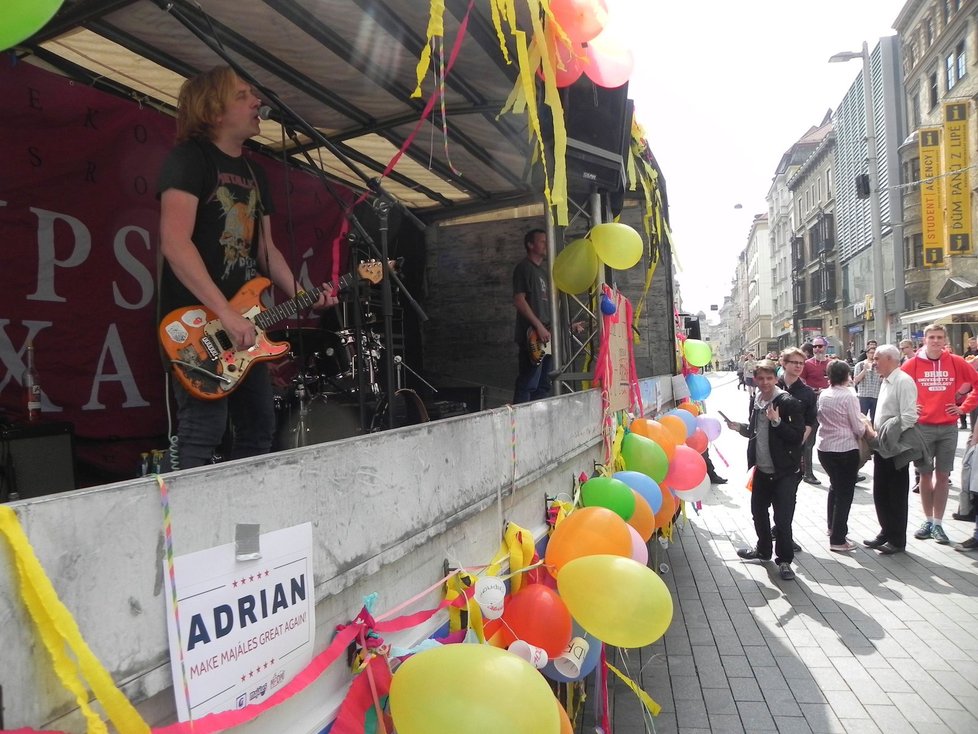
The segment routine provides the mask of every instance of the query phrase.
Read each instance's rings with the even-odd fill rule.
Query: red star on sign
[[[252,575],[249,577],[249,581],[254,581],[255,577],[256,576]]]

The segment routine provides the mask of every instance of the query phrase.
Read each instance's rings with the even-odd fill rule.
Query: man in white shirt
[[[895,456],[884,457],[878,450],[873,453],[873,498],[881,529],[875,538],[863,541],[864,545],[886,555],[903,552],[906,545],[909,495],[909,463],[897,468]],[[875,356],[876,367],[881,379],[880,389],[874,421],[874,433],[878,434],[889,421],[894,423],[889,427],[901,433],[917,423],[917,388],[913,379],[900,369],[900,352],[895,346],[886,344],[877,348]]]

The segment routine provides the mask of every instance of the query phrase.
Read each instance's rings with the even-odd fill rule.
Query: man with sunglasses
[[[828,388],[827,368],[830,361],[827,354],[827,340],[823,337],[816,337],[812,343],[814,356],[806,361],[800,376],[804,383],[814,391],[816,398],[819,391]],[[803,448],[803,481],[810,484],[817,485],[822,483],[813,474],[813,451],[818,425],[817,418],[806,436]]]

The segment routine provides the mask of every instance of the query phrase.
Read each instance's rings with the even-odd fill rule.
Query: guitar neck
[[[261,330],[266,330],[279,322],[295,315],[316,303],[324,289],[314,287],[308,291],[304,291],[287,301],[261,312],[253,317],[253,321]]]

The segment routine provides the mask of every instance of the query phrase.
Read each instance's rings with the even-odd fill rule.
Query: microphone
[[[261,105],[258,110],[258,114],[259,118],[263,120],[267,120],[271,119],[272,109],[269,105]]]

